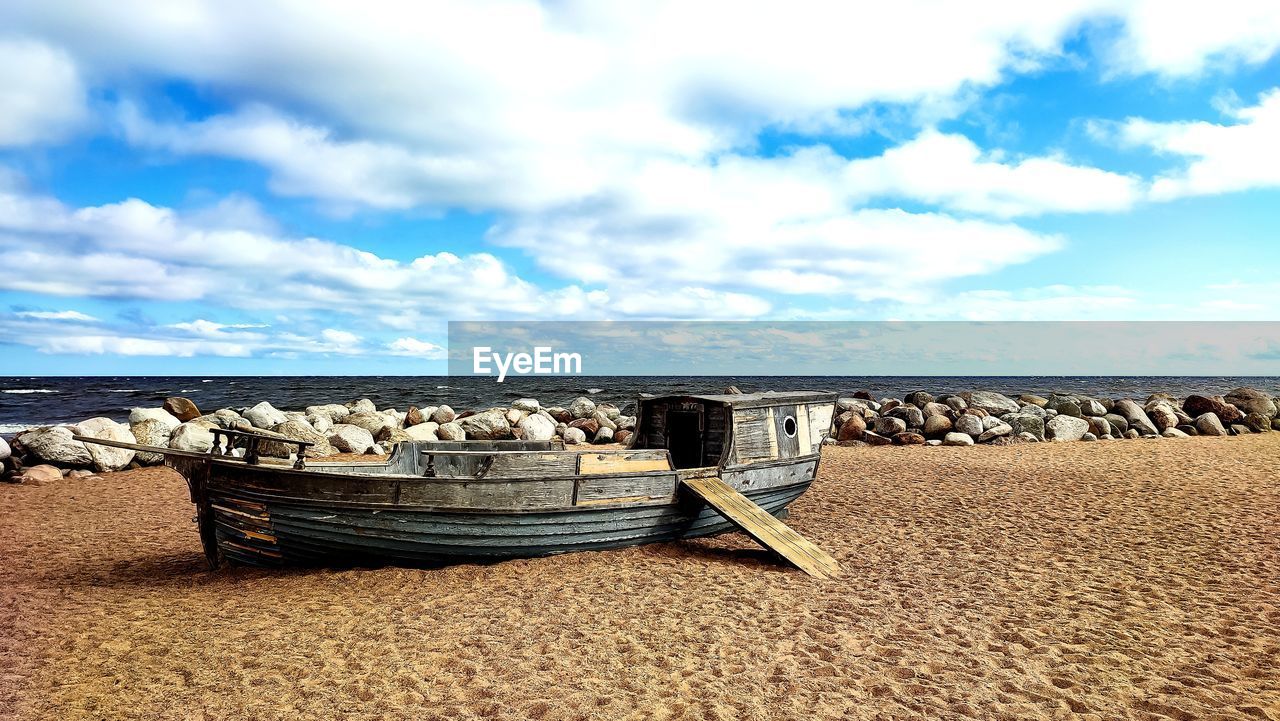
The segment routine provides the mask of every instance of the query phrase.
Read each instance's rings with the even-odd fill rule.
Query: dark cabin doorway
[[[696,411],[687,411],[669,410],[666,415],[667,447],[671,455],[673,465],[677,469],[697,468],[703,466],[703,440],[700,425],[700,413]]]

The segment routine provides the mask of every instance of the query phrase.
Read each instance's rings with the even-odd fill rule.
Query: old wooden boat
[[[492,560],[614,548],[710,535],[740,528],[816,576],[834,575],[835,562],[775,519],[812,484],[818,467],[820,446],[831,425],[835,395],[813,392],[641,397],[635,432],[630,448],[565,447],[544,441],[401,442],[387,460],[375,463],[304,462],[305,442],[284,441],[296,447],[296,463],[268,459],[259,451],[280,439],[217,429],[210,453],[185,452],[88,438],[80,440],[158,452],[187,480],[205,553],[212,568],[227,562],[246,565],[407,563],[430,564],[463,560]]]

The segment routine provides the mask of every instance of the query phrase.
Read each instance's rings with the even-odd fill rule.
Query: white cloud
[[[1110,49],[1108,60],[1116,71],[1135,73],[1153,72],[1172,77],[1199,74],[1208,66],[1239,63],[1258,64],[1270,58],[1280,46],[1280,14],[1271,0],[1221,0],[1209,6],[1197,3],[1156,0],[1138,0],[1120,4],[1116,12],[1123,20],[1122,32]]]
[[[393,355],[417,357],[432,360],[442,360],[447,358],[447,350],[440,345],[410,337],[402,337],[388,344],[387,348]]]
[[[0,145],[24,145],[41,142],[60,140],[86,120],[85,91],[74,61],[64,52],[31,40],[0,40]]]
[[[1216,124],[1204,121],[1182,122],[1155,122],[1133,117],[1118,126],[1097,126],[1100,135],[1114,129],[1120,141],[1129,145],[1149,147],[1159,153],[1185,159],[1186,167],[1156,178],[1149,193],[1154,200],[1170,200],[1185,196],[1214,194],[1251,189],[1280,186],[1280,87],[1262,94],[1256,106],[1226,109],[1228,117],[1236,122],[1229,124]]]
[[[18,312],[13,315],[22,318],[27,318],[39,320],[56,320],[90,322],[95,322],[100,320],[92,316],[76,311],[68,310],[66,311],[28,311]]]
[[[40,352],[54,354],[102,355],[190,357],[197,356],[246,357],[251,354],[251,348],[239,344],[197,341],[177,341],[128,336],[102,335],[69,335],[43,338],[35,344]]]

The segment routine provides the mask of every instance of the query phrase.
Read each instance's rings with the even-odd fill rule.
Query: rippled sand
[[[841,559],[845,577],[823,583],[776,564],[743,536],[442,570],[204,571],[183,482],[165,469],[116,474],[97,482],[0,488],[0,717],[41,718],[441,718],[623,719],[1032,718],[1280,718],[1280,433],[1249,437],[976,448],[827,448],[819,481],[794,508],[789,523]]]

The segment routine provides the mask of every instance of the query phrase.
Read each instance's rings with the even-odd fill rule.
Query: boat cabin
[[[820,392],[763,392],[765,393],[640,397],[635,434],[631,449],[664,449],[669,451],[674,469],[737,466],[815,455],[831,427],[835,394]]]

